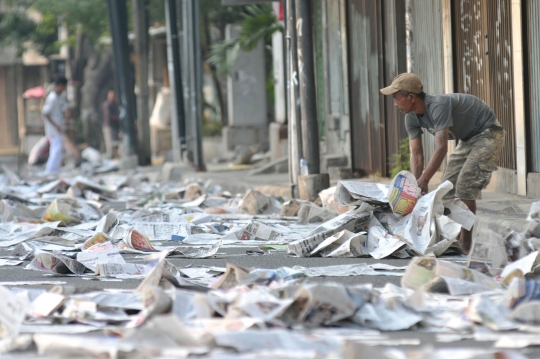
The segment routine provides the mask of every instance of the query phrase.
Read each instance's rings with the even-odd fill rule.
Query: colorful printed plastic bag
[[[417,185],[416,177],[411,173],[407,171],[400,171],[392,181],[388,193],[388,200],[393,213],[397,216],[404,216],[412,212],[421,193],[421,189]]]

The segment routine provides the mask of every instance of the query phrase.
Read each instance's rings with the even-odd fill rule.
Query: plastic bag
[[[393,213],[397,216],[404,216],[412,212],[421,193],[421,189],[417,185],[416,177],[411,173],[407,171],[400,171],[391,182],[387,198]]]

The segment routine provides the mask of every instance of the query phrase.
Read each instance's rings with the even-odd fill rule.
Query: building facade
[[[392,98],[380,95],[379,89],[389,84],[396,75],[402,72],[413,71],[422,79],[426,93],[435,94],[458,92],[472,94],[480,98],[491,107],[507,133],[506,142],[499,165],[499,170],[494,173],[491,186],[505,192],[536,197],[540,195],[540,186],[535,185],[540,173],[540,93],[537,89],[540,85],[540,26],[536,20],[540,14],[540,4],[534,0],[338,0],[330,2],[323,1],[321,27],[327,44],[322,57],[325,67],[324,87],[319,92],[324,99],[325,111],[325,134],[320,136],[327,153],[340,153],[347,157],[353,171],[368,174],[389,175],[393,155],[398,153],[401,141],[407,138],[402,115],[394,109]],[[426,163],[430,158],[435,148],[433,135],[427,134],[423,138]],[[340,73],[341,84],[331,83],[335,73]],[[339,24],[333,24],[332,18],[336,19],[335,11],[339,11]]]

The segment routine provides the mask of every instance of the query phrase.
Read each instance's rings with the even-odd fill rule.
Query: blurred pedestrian
[[[42,110],[42,114],[45,124],[45,132],[50,144],[49,156],[45,171],[46,174],[56,173],[60,173],[62,164],[62,157],[63,125],[66,110],[68,106],[68,101],[62,94],[66,89],[68,81],[65,77],[59,76],[56,80],[54,90],[49,93]]]
[[[119,109],[116,99],[115,92],[112,90],[110,90],[107,96],[107,100],[103,104],[103,113],[104,117],[103,126],[103,132],[106,150],[106,156],[112,159],[116,157],[116,153],[119,145],[120,130],[120,126]]]

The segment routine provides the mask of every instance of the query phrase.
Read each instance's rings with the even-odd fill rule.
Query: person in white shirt
[[[62,162],[62,144],[64,115],[68,105],[67,100],[60,95],[66,90],[67,84],[67,79],[61,76],[56,79],[54,90],[50,92],[46,99],[42,112],[42,116],[45,123],[45,132],[50,144],[49,156],[45,171],[45,174],[60,173]]]

